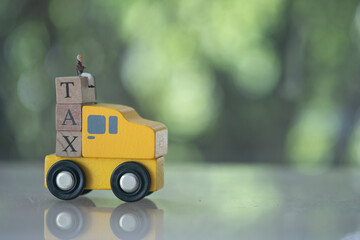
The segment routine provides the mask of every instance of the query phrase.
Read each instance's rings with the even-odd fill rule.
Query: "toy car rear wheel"
[[[147,170],[141,165],[137,163],[133,162],[127,162],[120,165],[113,171],[110,182],[113,193],[120,199],[127,202],[134,202],[139,200],[145,197],[149,191],[150,185],[150,176]]]
[[[54,164],[49,170],[47,174],[47,185],[50,192],[56,197],[63,200],[70,200],[75,198],[79,196],[83,192],[85,183],[85,177],[83,172],[81,168],[75,163],[69,160],[63,160]]]

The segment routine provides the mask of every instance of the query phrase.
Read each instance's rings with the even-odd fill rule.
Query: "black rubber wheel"
[[[149,191],[146,196],[148,196],[152,194],[152,193],[154,193]]]
[[[148,171],[141,165],[137,163],[133,162],[127,162],[120,165],[113,171],[110,182],[113,193],[120,199],[127,202],[134,202],[139,200],[145,197],[149,191],[150,185],[150,177]],[[136,190],[132,192],[126,192],[121,188],[120,183],[120,178],[127,173],[132,173],[137,177],[138,181],[138,186]]]
[[[124,203],[113,210],[110,220],[110,225],[113,233],[120,239],[129,239],[138,240],[142,239],[149,234],[149,232],[151,225],[151,219],[149,215],[144,208],[139,207],[136,203]],[[136,225],[129,229],[126,229],[126,223],[122,227],[120,221],[124,216],[125,220],[127,216],[133,219]]]
[[[93,190],[87,189],[86,189],[82,191],[81,195],[85,195],[91,192]]]
[[[46,219],[46,223],[47,227],[54,237],[61,239],[74,239],[82,233],[84,229],[84,223],[85,217],[82,209],[76,206],[69,202],[58,202],[50,208],[47,214]],[[59,220],[59,216],[61,219],[61,215],[64,215],[67,219],[71,219],[71,225],[67,226],[62,226],[58,224],[62,222]]]
[[[63,200],[70,200],[75,198],[79,196],[83,191],[85,183],[85,178],[84,174],[82,170],[78,165],[73,162],[69,160],[63,160],[54,164],[49,170],[47,174],[47,185],[50,192],[56,197]],[[68,190],[63,190],[58,187],[56,183],[56,178],[58,174],[63,171],[66,171],[71,173],[74,179],[74,183],[72,187]]]

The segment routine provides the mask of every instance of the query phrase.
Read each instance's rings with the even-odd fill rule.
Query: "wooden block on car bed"
[[[88,88],[88,79],[85,77],[59,77],[55,79],[56,91],[56,99],[57,103],[63,104],[84,103],[93,103],[96,101],[95,96],[95,88]]]
[[[57,132],[56,141],[56,156],[73,157],[81,157],[82,155],[82,136],[81,131],[59,131]]]

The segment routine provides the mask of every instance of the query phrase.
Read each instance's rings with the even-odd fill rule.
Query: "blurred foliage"
[[[75,75],[75,58],[78,53],[82,54],[88,71],[96,76],[98,101],[131,105],[144,117],[164,122],[168,126],[170,140],[168,161],[245,162],[258,162],[292,164],[299,166],[355,164],[360,160],[360,125],[358,112],[360,101],[359,68],[360,12],[357,1],[314,1],[266,0],[246,1],[242,0],[152,1],[139,0],[129,1],[47,1],[1,0],[0,5],[0,69],[1,73],[0,106],[1,137],[0,154],[1,159],[36,159],[41,162],[45,154],[53,152],[55,147],[55,98],[54,79],[58,76]]]

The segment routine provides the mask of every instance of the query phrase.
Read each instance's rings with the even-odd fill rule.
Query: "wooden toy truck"
[[[95,88],[88,88],[87,77],[62,77],[55,80],[57,101],[56,110],[56,127],[57,131],[56,146],[56,153],[45,156],[45,185],[54,196],[60,199],[67,200],[73,199],[92,190],[111,190],[119,199],[129,202],[137,201],[149,194],[162,188],[164,184],[164,156],[167,152],[168,130],[163,124],[141,118],[132,107],[112,104],[95,104]]]

